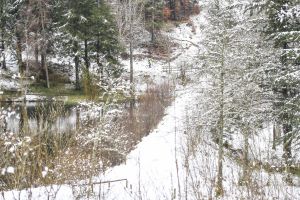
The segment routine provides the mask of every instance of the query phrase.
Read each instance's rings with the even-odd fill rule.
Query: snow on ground
[[[195,94],[191,88],[186,88],[183,90],[176,92],[176,99],[170,107],[166,110],[166,115],[156,129],[148,136],[144,138],[128,156],[126,163],[115,167],[94,180],[100,179],[102,181],[106,180],[127,179],[128,183],[128,187],[124,187],[125,182],[117,182],[111,184],[109,190],[106,190],[105,199],[134,199],[140,192],[144,199],[161,199],[165,196],[167,200],[172,194],[174,187],[172,186],[177,184],[175,153],[175,144],[180,144],[181,137],[183,132],[184,116],[185,111],[189,105],[193,105],[195,101]],[[46,199],[48,194],[47,190],[50,190],[50,187],[41,187],[37,189],[31,189],[32,196],[29,197],[28,191],[22,191],[19,195],[18,191],[4,192],[4,199],[13,199],[14,196],[20,196],[20,199]],[[75,199],[76,197],[72,192],[72,187],[64,185],[62,186],[53,186],[53,192],[58,188],[56,199]],[[178,141],[174,142],[176,137]]]
[[[159,85],[159,84],[163,82],[165,76],[167,78],[167,74],[162,72],[162,66],[163,62],[145,58],[141,59],[134,59],[133,65],[134,69],[133,70],[134,75],[135,89],[137,94],[143,93],[147,88],[147,84],[152,84],[154,83]],[[129,72],[130,62],[129,58],[128,60],[122,60],[120,64],[124,65],[125,70]]]
[[[225,156],[223,160],[223,177],[224,195],[221,199],[294,199],[299,199],[300,197],[299,177],[295,176],[291,177],[293,184],[287,183],[285,173],[278,173],[268,172],[263,169],[258,167],[254,167],[255,162],[250,162],[250,183],[246,186],[239,183],[243,174],[243,165],[232,157],[230,151],[225,150]],[[184,167],[187,171],[187,173],[183,175],[186,176],[188,189],[188,199],[216,199],[214,191],[217,172],[217,165],[218,145],[212,141],[212,138],[210,134],[197,128],[197,122],[198,118],[194,116],[204,115],[201,111],[193,109],[189,112],[191,117],[186,125],[188,131],[187,144],[183,153],[186,162]],[[259,153],[267,142],[263,142],[261,138],[257,137],[253,141],[250,146],[252,153],[259,158]],[[196,140],[196,151],[193,147]],[[267,137],[267,129],[265,129],[265,137]],[[195,99],[205,98],[200,96]],[[192,151],[188,152],[189,148],[194,150]],[[241,138],[240,138],[240,145],[242,140]]]
[[[148,84],[154,83],[158,84],[162,83],[168,79],[178,77],[180,73],[181,68],[189,70],[189,74],[198,66],[198,62],[197,62],[201,46],[200,43],[202,39],[201,28],[203,26],[205,26],[206,22],[202,14],[194,16],[191,19],[195,26],[195,32],[193,32],[193,28],[188,23],[184,23],[173,29],[172,31],[163,33],[162,34],[171,41],[175,42],[178,46],[172,48],[172,53],[170,57],[171,62],[170,63],[166,60],[158,60],[151,58],[143,57],[145,58],[134,57],[133,66],[134,75],[134,79],[136,87],[136,92],[141,93],[146,90]],[[120,61],[124,65],[124,69],[129,73],[130,64],[130,59]],[[143,55],[148,50],[139,48],[139,49],[134,50],[134,55]],[[172,74],[167,73],[170,67]]]
[[[109,183],[95,184],[92,193],[87,197],[88,187],[84,185],[85,181],[81,181],[77,184],[84,184],[81,186],[73,186],[67,185],[32,188],[29,190],[4,192],[0,198],[5,200],[12,199],[52,199],[62,200],[75,199],[100,199],[99,195],[104,199],[108,200],[113,199],[121,200],[142,199],[156,200],[167,199],[215,199],[214,192],[217,164],[217,145],[212,142],[209,134],[201,134],[195,129],[188,127],[193,127],[197,123],[197,118],[190,117],[198,113],[197,104],[201,103],[201,94],[195,85],[190,85],[175,91],[176,98],[172,105],[167,109],[166,114],[155,130],[142,140],[133,151],[129,154],[125,163],[115,167],[93,179],[94,183],[101,181],[125,180]],[[223,199],[229,200],[234,199],[300,199],[299,179],[294,178],[295,185],[289,185],[284,182],[284,176],[278,173],[268,173],[259,169],[252,170],[252,181],[250,187],[239,186],[238,182],[243,170],[237,163],[229,157],[225,157],[223,174],[224,178],[223,182],[225,191]],[[198,137],[198,143],[195,150],[188,152],[189,137]]]
[[[195,93],[191,87],[189,88],[181,88],[181,90],[176,92],[176,98],[172,105],[166,110],[166,115],[156,129],[139,143],[135,150],[130,153],[125,164],[116,167],[96,179],[104,180],[121,179],[127,179],[128,183],[127,188],[124,188],[124,182],[118,182],[111,184],[111,188],[107,191],[113,191],[108,193],[106,198],[115,199],[131,199],[140,193],[146,199],[162,199],[160,198],[170,199],[172,195],[176,194],[177,177],[175,157],[175,146],[183,142],[175,141],[176,132],[178,135],[178,141],[181,138],[184,119],[184,114],[186,110],[186,106],[192,106],[195,101]],[[57,192],[54,199],[74,199],[75,197],[71,187],[66,185],[59,186],[32,188],[30,192],[24,190],[20,192],[16,191],[6,192],[1,196],[5,199],[12,199],[15,197],[20,197],[20,199],[45,199]],[[144,77],[150,76],[157,85],[168,77],[167,73],[163,72],[163,68],[168,64],[160,61],[145,59],[134,59],[134,65],[135,77],[139,83],[145,82]],[[175,52],[177,56],[171,63],[172,68],[176,68],[183,63],[192,62],[197,55],[198,50],[195,46],[186,44],[186,48],[181,49],[181,52]],[[195,37],[195,43],[200,41],[197,35],[191,34],[191,28],[184,24],[179,34],[190,35],[189,37]],[[129,67],[129,59],[122,62],[128,70]],[[140,84],[139,89],[142,92],[145,88],[145,84]],[[170,34],[174,34],[174,37],[178,37],[176,30]],[[202,18],[198,16],[193,19],[198,20]]]
[[[249,140],[250,158],[254,158],[259,161],[265,164],[270,164],[274,169],[281,168],[285,165],[283,157],[284,152],[283,151],[282,135],[280,135],[281,130],[277,127],[275,139],[275,148],[273,148],[274,139],[273,136],[273,129],[274,127],[273,123],[265,123],[263,128],[255,134],[251,134]],[[242,134],[237,133],[232,135],[232,140],[231,138],[230,143],[234,149],[242,149],[244,144],[244,140]],[[300,156],[296,140],[292,145],[292,149],[293,163],[299,167],[300,163]]]
[[[170,199],[172,194],[177,184],[176,159],[175,148],[180,148],[181,140],[183,131],[185,114],[186,109],[195,102],[195,93],[192,92],[192,88],[185,88],[185,90],[176,92],[178,93],[176,99],[173,103],[167,110],[166,115],[158,126],[149,136],[144,138],[137,146],[137,148],[130,153],[125,164],[116,167],[112,169],[105,174],[100,176],[100,180],[104,180],[127,179],[128,183],[127,189],[123,184],[118,183],[112,184],[110,189],[105,196],[109,199],[137,199],[141,195],[142,199]],[[176,155],[178,160],[180,155]]]
[[[215,199],[214,189],[216,176],[217,154],[217,145],[211,141],[209,134],[199,134],[196,128],[188,128],[196,125],[197,119],[190,116],[197,116],[199,112],[197,104],[201,103],[201,86],[190,84],[175,91],[176,98],[170,107],[166,110],[166,114],[155,130],[145,137],[127,157],[126,163],[113,168],[93,179],[95,183],[101,181],[106,183],[95,184],[90,196],[86,196],[90,188],[84,185],[85,181],[80,181],[78,186],[64,185],[33,188],[29,190],[4,192],[0,195],[0,199],[48,199],[57,199],[61,200],[76,199],[115,199],[120,200],[143,199],[155,200],[168,199]],[[225,191],[223,199],[300,199],[299,178],[293,177],[294,185],[287,184],[284,180],[284,175],[277,173],[268,173],[261,169],[253,169],[251,177],[252,181],[249,187],[241,186],[238,183],[242,173],[242,167],[227,155],[224,160],[223,181]],[[205,22],[201,14],[192,18],[196,28],[196,34],[192,33],[191,27],[183,24],[167,35],[177,39],[180,46],[172,55],[177,57],[170,63],[173,69],[183,65],[199,65],[195,62],[199,52],[199,44],[201,40],[201,26],[205,26]],[[134,59],[134,66],[135,76],[137,83],[141,83],[137,89],[142,91],[146,88],[143,82],[148,76],[152,77],[154,82],[158,83],[169,75],[163,72],[163,68],[167,66],[167,62],[144,59]],[[265,129],[263,137],[254,136],[250,147],[258,156],[265,147],[270,145],[270,132]],[[191,137],[198,137],[197,145],[194,151],[190,151]],[[129,60],[124,60],[125,69],[129,69]],[[115,182],[107,183],[104,181],[113,181],[122,180]],[[234,139],[241,142],[241,138]]]
[[[9,70],[8,72],[2,69],[2,66],[0,66],[0,91],[3,90],[15,90],[19,88],[20,88],[19,83],[19,81],[15,78],[10,78],[12,77],[16,77],[18,73],[18,70],[16,61],[14,57],[12,55],[14,54],[10,51],[8,50],[4,52],[4,53],[6,60],[6,65]],[[2,56],[1,54],[1,63],[2,61]]]
[[[10,78],[7,78],[2,75],[1,74],[1,69],[0,72],[0,91],[3,90],[18,90],[16,89],[20,88],[18,81],[15,80]]]

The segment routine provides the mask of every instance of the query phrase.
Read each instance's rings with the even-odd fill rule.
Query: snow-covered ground
[[[166,115],[155,130],[142,140],[133,151],[129,154],[125,163],[109,170],[104,174],[100,174],[91,181],[95,183],[92,191],[88,197],[87,194],[90,187],[85,185],[86,181],[79,181],[77,186],[66,185],[32,188],[28,190],[4,192],[0,198],[6,199],[55,199],[59,200],[80,199],[117,199],[121,200],[142,199],[158,200],[163,199],[215,199],[214,192],[216,174],[217,156],[217,145],[211,141],[211,137],[207,134],[200,134],[194,128],[197,118],[190,117],[198,113],[196,105],[200,103],[201,95],[197,85],[190,85],[175,91],[176,99],[166,111]],[[253,181],[249,187],[240,186],[238,182],[242,172],[242,170],[238,163],[229,157],[225,157],[223,174],[224,178],[223,182],[225,191],[223,199],[300,199],[299,179],[294,177],[294,185],[289,185],[285,183],[283,174],[278,173],[268,173],[261,169],[254,169],[251,176]],[[190,137],[197,137],[198,141],[197,148],[193,151],[189,151]],[[116,182],[106,183],[115,180],[122,180]],[[96,183],[103,182],[101,185]]]
[[[156,128],[148,136],[144,138],[128,156],[125,163],[110,169],[103,174],[93,178],[93,190],[87,185],[85,180],[78,181],[77,185],[65,185],[31,188],[29,190],[2,192],[0,199],[55,199],[59,200],[84,199],[115,199],[120,200],[143,199],[155,200],[168,199],[215,199],[215,186],[217,163],[217,145],[211,140],[211,136],[207,133],[200,133],[197,129],[197,116],[202,113],[198,109],[203,97],[201,91],[206,86],[191,83],[186,86],[178,86],[174,93],[175,99],[171,106],[167,108],[165,116]],[[282,173],[269,173],[261,169],[253,169],[251,175],[252,182],[246,187],[238,184],[242,173],[242,168],[239,163],[225,153],[223,176],[224,196],[218,199],[291,199],[300,199],[300,179],[292,176],[294,185],[287,184]],[[196,34],[192,33],[192,27],[182,24],[167,35],[171,38],[176,38],[181,48],[173,52],[172,56],[177,56],[170,64],[172,68],[178,68],[182,65],[194,65],[198,68],[197,58],[199,51],[201,39],[201,28],[206,23],[202,14],[191,18],[196,27]],[[145,87],[145,80],[148,75],[155,82],[159,82],[164,77],[168,78],[168,74],[162,71],[169,64],[162,61],[150,60],[151,67],[148,59],[134,59],[135,76],[138,86],[137,90],[143,91]],[[251,145],[255,155],[268,155],[264,150],[270,146],[270,129],[266,129],[260,136],[254,136]],[[122,62],[127,70],[129,67],[129,59]],[[242,139],[237,137],[233,140],[241,144]],[[257,144],[261,148],[255,148]],[[201,77],[193,77],[198,79]]]
[[[175,148],[180,148],[181,142],[174,139],[178,140],[182,137],[185,112],[187,105],[192,106],[195,101],[195,94],[193,87],[187,88],[179,86],[175,93],[176,98],[172,105],[167,109],[166,115],[155,130],[149,136],[144,138],[142,142],[138,144],[135,150],[130,153],[125,164],[116,167],[103,174],[99,175],[99,177],[95,177],[95,181],[101,180],[126,179],[128,188],[124,187],[125,182],[117,182],[111,185],[111,189],[107,197],[121,199],[127,198],[131,199],[140,192],[144,199],[161,199],[164,195],[168,200],[170,195],[178,193],[174,189],[177,182],[177,178],[175,156]],[[144,78],[150,77],[151,81],[158,84],[171,77],[173,78],[178,75],[178,71],[170,75],[162,70],[168,66],[168,63],[161,61],[145,59],[134,59],[135,82],[138,86],[137,90],[141,91],[145,90],[147,83]],[[69,184],[60,186],[32,188],[29,190],[4,192],[2,198],[6,199],[43,199],[50,195],[56,199],[75,199],[76,195]],[[179,45],[185,47],[173,53],[175,57],[170,64],[172,68],[178,68],[178,66],[193,62],[196,57],[198,52],[198,48],[188,42],[183,42],[178,40]],[[179,38],[182,34],[190,39],[193,38],[193,42],[198,43],[200,39],[198,34],[194,34],[189,26],[182,24],[178,33],[177,29],[169,34],[169,37]],[[128,71],[129,66],[129,59],[122,62]],[[198,16],[193,18],[197,23],[202,18]],[[160,189],[164,188],[162,195]],[[139,190],[138,184],[141,186]],[[179,135],[174,134],[175,132]]]
[[[111,169],[104,174],[100,174],[93,182],[123,179],[127,179],[127,188],[126,181],[111,183],[109,188],[107,183],[101,186],[104,193],[105,199],[138,199],[141,194],[143,199],[170,199],[171,195],[175,195],[174,191],[178,182],[178,178],[181,177],[182,163],[181,154],[175,155],[181,147],[184,127],[185,115],[186,110],[192,109],[197,96],[193,87],[183,88],[175,92],[176,98],[170,107],[166,110],[166,115],[155,130],[141,141],[133,151],[128,155],[126,163]],[[30,192],[24,190],[20,192],[16,191],[5,192],[1,198],[8,199],[46,199],[49,195],[58,199],[76,199],[77,190],[74,194],[73,187],[66,185],[59,186],[32,188]],[[179,176],[177,176],[176,159],[178,159],[178,163]],[[94,199],[98,198],[97,189],[100,188],[96,186],[94,192],[97,194]]]
[[[16,59],[12,56],[14,54],[9,50],[6,51],[2,53],[5,55],[6,61],[6,65],[9,70],[9,72],[6,71],[2,69],[2,65],[0,68],[0,91],[3,90],[15,90],[19,88],[20,88],[19,82],[17,78],[18,71]],[[1,58],[2,60],[2,56],[1,54]]]

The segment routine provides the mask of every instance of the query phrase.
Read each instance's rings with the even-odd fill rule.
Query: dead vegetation
[[[160,85],[150,85],[147,90],[138,100],[135,104],[115,105],[117,109],[113,108],[109,108],[106,114],[102,115],[100,110],[97,117],[90,116],[80,121],[77,130],[54,134],[51,130],[50,120],[54,120],[63,110],[58,106],[48,109],[41,107],[39,111],[40,128],[36,131],[25,128],[24,131],[17,134],[6,132],[0,134],[0,149],[2,153],[0,156],[0,190],[22,189],[36,186],[56,184],[73,183],[79,180],[88,180],[92,177],[98,175],[103,172],[108,168],[119,164],[125,161],[126,156],[144,136],[149,134],[157,125],[164,115],[164,109],[168,106],[172,99],[172,88],[167,82]]]

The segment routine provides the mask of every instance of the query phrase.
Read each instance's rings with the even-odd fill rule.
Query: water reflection
[[[24,103],[4,103],[0,104],[2,110],[5,110],[6,116],[4,122],[3,130],[15,133],[20,133],[29,129],[32,131],[40,132],[46,130],[55,133],[62,133],[72,131],[80,128],[80,111],[74,107],[66,106],[52,102],[34,103],[36,102],[28,102]]]

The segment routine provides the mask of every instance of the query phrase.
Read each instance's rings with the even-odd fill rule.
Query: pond
[[[61,133],[74,130],[79,127],[79,123],[80,113],[78,109],[74,106],[66,106],[52,102],[29,102],[25,103],[15,102],[1,102],[0,105],[2,111],[6,116],[4,121],[4,125],[3,129],[8,132],[19,133],[25,122],[27,119],[29,129],[38,131],[46,126],[51,129],[51,132],[56,133]]]

